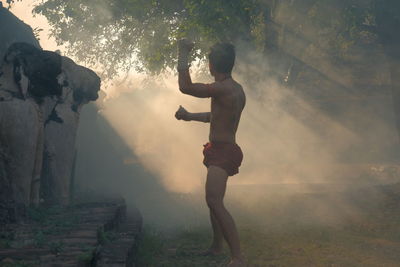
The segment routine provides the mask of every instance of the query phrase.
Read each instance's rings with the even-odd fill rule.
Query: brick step
[[[26,248],[22,249],[1,249],[0,252],[0,263],[2,259],[6,259],[25,260],[34,260],[38,259],[41,255],[45,255],[51,253],[51,249],[39,248]]]
[[[119,226],[117,231],[113,233],[113,240],[102,245],[96,256],[95,262],[96,262],[95,266],[100,267],[107,267],[111,266],[115,267],[124,266],[134,266],[135,253],[135,249],[137,246],[139,234],[140,234],[142,225],[142,219],[139,214],[135,216],[137,217],[130,218]]]
[[[14,239],[9,241],[11,248],[5,249],[0,249],[0,267],[4,263],[22,261],[29,266],[89,266],[95,255],[95,251],[99,251],[106,238],[102,233],[109,231],[116,231],[119,229],[130,228],[132,232],[136,232],[141,228],[136,225],[128,226],[123,223],[126,217],[126,207],[124,201],[120,201],[94,203],[78,205],[73,209],[68,209],[67,212],[50,215],[50,218],[46,218],[46,222],[43,226],[38,222],[33,222],[16,225],[8,225],[7,228],[10,234]],[[127,239],[125,231],[116,235],[117,244],[110,246],[114,253],[113,254],[107,254],[110,260],[108,266],[126,266],[121,264],[126,261],[125,259],[128,252],[125,248],[129,248],[133,244],[129,236]],[[72,220],[73,224],[67,226],[63,225],[63,220],[70,222],[71,215],[78,219]],[[122,252],[117,250],[123,248]],[[130,232],[126,231],[130,237]]]

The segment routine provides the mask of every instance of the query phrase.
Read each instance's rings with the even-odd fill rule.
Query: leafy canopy
[[[234,41],[238,39],[257,40],[262,32],[256,30],[264,21],[259,19],[264,12],[258,0],[215,0],[211,1],[201,0],[168,0],[163,1],[149,0],[119,0],[115,1],[101,0],[88,1],[82,0],[44,0],[34,8],[34,12],[46,16],[52,28],[52,33],[58,44],[66,45],[69,53],[74,55],[80,60],[92,64],[100,63],[108,76],[115,75],[117,70],[127,71],[134,67],[139,71],[157,73],[169,67],[174,67],[176,62],[176,40],[187,36],[196,42],[198,49],[194,57],[203,58],[211,44],[218,41]]]
[[[310,39],[312,43],[330,54],[331,58],[337,61],[345,61],[359,45],[369,44],[376,45],[376,37],[381,37],[382,42],[391,42],[400,36],[397,32],[400,19],[400,1],[395,0],[218,0],[91,0],[41,0],[34,9],[34,13],[41,14],[47,18],[51,27],[51,31],[58,44],[66,46],[68,54],[73,55],[79,60],[90,65],[100,64],[100,68],[104,70],[104,76],[111,78],[119,71],[128,71],[133,68],[140,72],[158,73],[164,69],[176,67],[176,40],[187,37],[195,41],[197,49],[194,56],[199,59],[204,59],[211,44],[220,41],[235,42],[241,40],[261,51],[279,47],[281,41],[285,39],[285,30],[290,29],[300,36]],[[15,0],[8,0],[9,4]],[[279,24],[277,30],[275,23]]]

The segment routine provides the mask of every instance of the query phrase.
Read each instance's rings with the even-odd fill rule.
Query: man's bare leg
[[[206,185],[206,198],[207,204],[210,209],[210,212],[214,215],[216,219],[219,224],[221,231],[224,237],[227,242],[231,252],[232,261],[229,266],[244,266],[244,262],[243,258],[241,254],[239,236],[233,219],[229,212],[226,209],[223,203],[223,199],[225,194],[228,175],[227,175],[226,171],[221,168],[214,166],[209,166],[208,171]]]
[[[210,211],[210,219],[212,227],[213,233],[213,238],[212,243],[209,249],[202,253],[202,255],[206,256],[213,255],[217,255],[222,253],[223,245],[223,235],[221,229],[221,228],[217,219],[211,210]]]
[[[216,217],[210,209],[210,219],[213,231],[213,240],[211,246],[207,252],[205,253],[207,254],[216,255],[221,253],[222,252],[223,244],[223,234],[220,226],[218,221]]]

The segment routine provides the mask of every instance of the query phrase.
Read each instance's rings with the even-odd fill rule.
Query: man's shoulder
[[[216,81],[212,83],[207,85],[209,89],[209,90],[214,92],[213,96],[219,98],[223,98],[227,97],[229,98],[233,96],[237,97],[241,97],[244,96],[244,91],[242,85],[232,79],[228,80],[220,81]]]
[[[208,85],[215,88],[224,89],[235,89],[239,88],[239,89],[243,90],[243,88],[241,84],[236,81],[232,79],[231,80],[217,81],[216,81]]]

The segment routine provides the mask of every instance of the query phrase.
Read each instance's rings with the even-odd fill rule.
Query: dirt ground
[[[264,199],[258,199],[258,209],[252,208],[251,212],[236,211],[234,215],[237,219],[244,254],[250,266],[385,266],[400,266],[400,185],[378,186],[343,192],[298,193],[288,197],[269,196]],[[162,234],[154,228],[146,227],[139,251],[138,266],[225,266],[229,259],[229,254],[226,247],[223,255],[206,257],[197,255],[210,244],[211,236],[211,229],[207,226],[189,228],[170,234]]]

